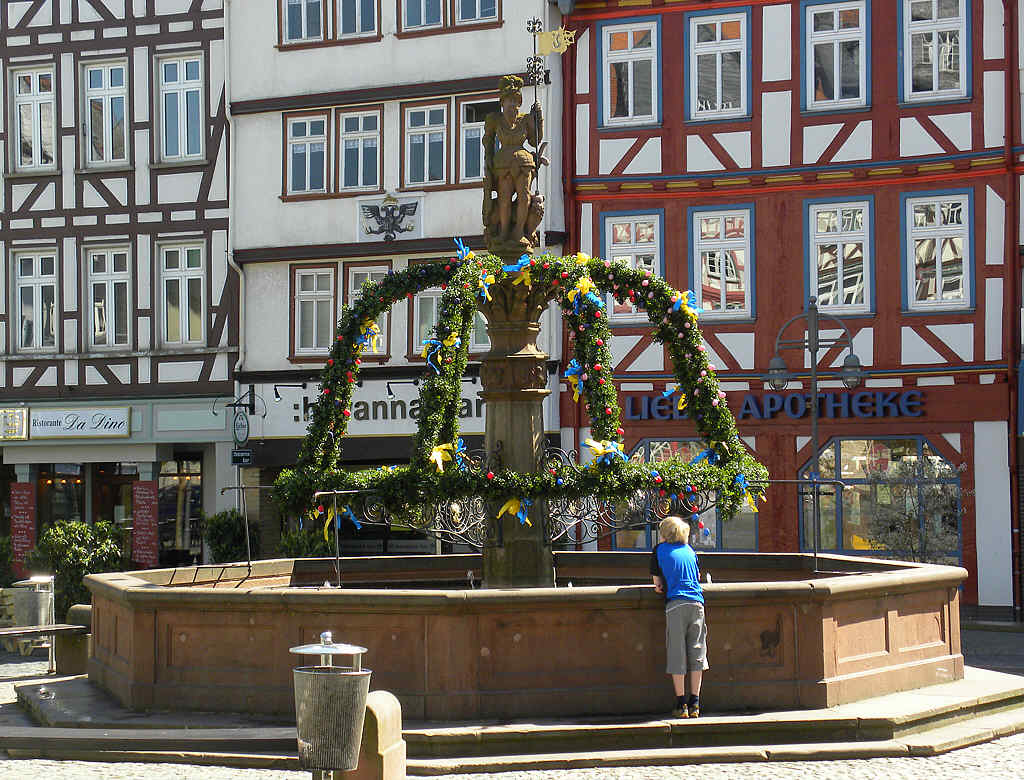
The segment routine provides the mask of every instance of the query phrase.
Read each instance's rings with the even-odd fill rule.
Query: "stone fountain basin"
[[[666,712],[673,702],[665,666],[663,602],[649,583],[647,552],[555,552],[559,588],[470,590],[466,572],[473,571],[479,587],[480,555],[342,558],[344,589],[321,587],[335,576],[333,559],[274,560],[240,564],[91,575],[86,581],[93,595],[91,679],[131,709],[222,711],[286,714],[294,711],[291,669],[301,661],[287,651],[331,629],[336,640],[368,647],[363,665],[373,670],[371,689],[386,689],[399,696],[406,721],[443,721]],[[818,573],[807,554],[701,553],[701,565],[715,580],[705,587],[710,668],[701,698],[712,711],[819,708],[962,678],[958,587],[968,574],[963,568],[830,555],[818,555]]]

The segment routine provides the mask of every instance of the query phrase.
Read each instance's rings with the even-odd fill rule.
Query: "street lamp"
[[[838,377],[849,390],[856,387],[862,382],[862,368],[858,357],[854,354],[852,337],[846,325],[839,319],[819,312],[816,298],[812,296],[809,300],[806,312],[795,316],[782,325],[776,337],[774,354],[769,363],[767,374],[769,384],[775,391],[782,391],[794,377],[778,352],[785,350],[809,351],[810,357],[810,396],[812,463],[810,471],[810,481],[812,488],[812,506],[814,570],[818,570],[818,553],[820,545],[820,489],[818,419],[819,415],[818,382],[819,375],[831,378]],[[845,346],[848,352],[840,371],[820,374],[817,367],[819,350]],[[820,338],[819,323],[821,318],[837,324],[843,333],[835,338]],[[796,321],[805,322],[806,336],[796,339],[783,339],[784,332]]]

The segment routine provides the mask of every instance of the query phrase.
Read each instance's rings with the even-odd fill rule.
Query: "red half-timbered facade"
[[[105,520],[139,528],[152,523],[138,562],[200,558],[199,514],[234,502],[218,496],[214,486],[230,479],[230,416],[217,409],[234,396],[233,368],[238,354],[237,279],[227,256],[228,200],[228,131],[224,83],[224,15],[223,0],[9,0],[0,11],[2,94],[0,204],[0,401],[9,424],[2,443],[6,483],[16,483],[16,536],[62,519]],[[138,482],[155,489],[135,499]]]
[[[822,313],[844,320],[865,371],[862,385],[850,391],[834,378],[819,383],[821,474],[847,482],[840,495],[821,502],[821,549],[868,555],[879,548],[878,518],[917,514],[919,540],[969,570],[963,601],[987,615],[1019,615],[1020,598],[1016,468],[1016,389],[1020,339],[1018,184],[1014,143],[1019,144],[1017,4],[968,0],[673,2],[582,2],[563,20],[578,42],[563,58],[568,246],[645,267],[699,296],[704,339],[745,441],[779,481],[805,474],[811,463],[807,353],[780,353],[797,375],[781,393],[771,390],[765,375],[780,327],[815,298]],[[671,382],[671,367],[641,314],[608,301],[616,337],[616,375],[626,423],[626,450],[650,460],[693,447],[694,428],[660,394]],[[793,484],[774,484],[761,511],[726,521],[708,515],[698,541],[707,548],[782,551],[813,548],[812,516]],[[563,391],[561,424],[581,442],[586,415]],[[847,352],[836,348],[817,354],[818,369],[836,372]],[[641,534],[615,539],[618,546],[644,546],[652,541]],[[922,464],[909,484],[892,482]]]

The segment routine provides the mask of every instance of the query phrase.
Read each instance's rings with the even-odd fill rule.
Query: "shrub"
[[[63,620],[69,607],[77,603],[91,603],[91,594],[82,581],[87,574],[124,570],[128,562],[123,556],[124,532],[120,527],[102,521],[91,526],[79,520],[55,523],[45,529],[36,546],[26,554],[25,567],[31,571],[52,573],[54,577],[55,599],[55,620]]]
[[[243,515],[233,508],[204,518],[204,537],[209,549],[211,561],[217,563],[244,561],[247,557],[245,529],[245,521]],[[249,531],[252,559],[258,558],[260,543],[259,526],[250,524]]]
[[[305,527],[286,531],[282,534],[279,545],[282,556],[292,558],[321,557],[329,557],[334,555],[333,542],[325,542],[321,527],[317,528],[315,523]]]
[[[16,579],[13,569],[13,553],[10,536],[0,536],[0,588],[9,587]]]

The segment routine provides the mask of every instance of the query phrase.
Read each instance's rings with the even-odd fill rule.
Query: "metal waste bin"
[[[320,665],[294,668],[294,685],[298,755],[301,768],[312,770],[353,770],[357,768],[371,671],[361,668],[361,657],[367,648],[333,642],[331,631],[320,634],[320,643],[291,648],[291,653],[320,656]],[[351,667],[333,665],[333,655],[347,655],[352,657]]]

